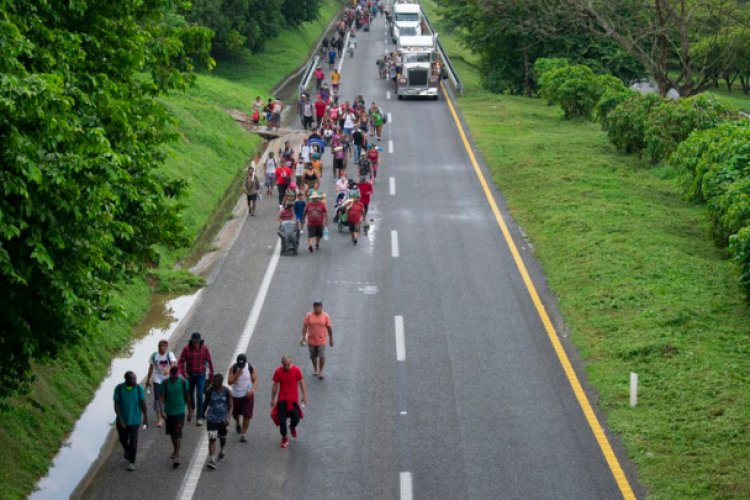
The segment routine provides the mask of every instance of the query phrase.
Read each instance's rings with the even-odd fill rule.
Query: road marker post
[[[630,376],[630,407],[633,408],[637,405],[638,395],[638,374],[631,371]]]

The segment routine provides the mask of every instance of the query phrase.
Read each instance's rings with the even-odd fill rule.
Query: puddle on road
[[[145,319],[135,330],[134,342],[123,356],[113,359],[110,368],[110,373],[100,385],[93,398],[76,424],[72,433],[59,450],[47,475],[38,482],[37,489],[29,498],[33,500],[57,500],[69,497],[86,474],[91,466],[98,457],[114,422],[114,414],[112,396],[115,386],[123,381],[123,374],[130,369],[137,374],[139,380],[143,380],[148,372],[148,358],[157,348],[158,340],[168,339],[200,294],[200,290],[192,295],[176,297],[157,297]],[[151,409],[151,397],[147,396],[148,400],[147,407]],[[170,349],[174,352],[176,347],[170,344]]]

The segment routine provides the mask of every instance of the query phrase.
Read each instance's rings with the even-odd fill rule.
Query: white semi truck
[[[428,96],[438,100],[438,90],[441,72],[438,54],[436,48],[436,35],[422,35],[418,36],[400,36],[398,42],[398,50],[401,60],[401,73],[397,76],[396,87],[396,94],[400,100],[405,96]]]
[[[392,18],[390,26],[390,31],[393,42],[397,43],[400,36],[418,36],[422,34],[422,15],[420,5],[416,3],[398,2],[393,4],[392,11]]]

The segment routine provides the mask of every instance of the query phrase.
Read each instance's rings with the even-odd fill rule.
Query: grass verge
[[[563,120],[561,111],[537,99],[496,95],[472,86],[458,102],[476,144],[492,172],[493,181],[502,190],[512,214],[531,239],[551,287],[559,299],[559,308],[584,359],[588,380],[596,389],[609,426],[622,440],[629,455],[638,468],[640,479],[653,498],[750,498],[750,457],[750,344],[748,337],[750,313],[737,284],[737,268],[710,240],[705,209],[682,200],[675,181],[676,173],[665,167],[652,168],[635,157],[618,155],[596,123]],[[634,410],[628,406],[628,379],[630,371],[640,373],[640,402]],[[454,60],[472,60],[449,34],[442,39]],[[470,66],[463,65],[460,77],[469,82],[479,78]],[[434,12],[434,3],[422,1],[429,11]]]
[[[206,240],[217,207],[229,195],[236,199],[238,192],[228,193],[260,141],[237,126],[224,109],[232,107],[248,110],[256,95],[266,96],[274,85],[303,62],[309,50],[338,8],[336,0],[324,0],[318,20],[286,31],[268,45],[267,50],[260,54],[241,53],[234,61],[221,64],[210,74],[198,75],[198,86],[185,93],[165,97],[164,103],[179,122],[180,140],[169,147],[170,157],[164,167],[166,171],[189,181],[183,218],[193,241]],[[158,283],[150,285],[145,276],[119,288],[115,301],[124,314],[115,320],[103,323],[98,335],[83,339],[80,344],[63,350],[56,359],[34,364],[35,379],[30,393],[0,402],[0,465],[0,499],[23,498],[32,491],[38,479],[45,474],[53,457],[108,370],[110,359],[129,343],[133,329],[146,314],[154,286],[159,292],[181,290],[196,285],[195,280],[181,272],[171,270],[175,262],[184,258],[192,249],[184,248],[163,253],[160,269],[152,271],[148,276],[158,278]]]

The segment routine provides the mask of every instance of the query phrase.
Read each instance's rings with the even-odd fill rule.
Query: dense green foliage
[[[301,23],[317,19],[320,8],[320,0],[195,0],[185,15],[188,20],[211,28],[216,33],[213,41],[212,54],[219,59],[226,59],[237,53],[239,48],[247,48],[257,53],[263,49],[267,41],[278,35],[285,24],[297,26]]]
[[[170,90],[184,88],[194,80],[194,59],[211,65],[208,53],[211,33],[207,29],[187,26],[169,27],[163,20],[170,1],[156,0],[148,2],[55,2],[33,1],[0,3],[0,154],[2,158],[0,212],[0,276],[3,292],[0,296],[0,396],[24,379],[31,358],[55,353],[58,348],[91,332],[99,318],[110,313],[109,293],[113,283],[136,272],[144,264],[156,259],[156,245],[172,246],[185,243],[178,200],[183,184],[157,170],[164,160],[163,144],[174,138],[172,120],[156,96]]]
[[[726,122],[714,128],[695,132],[685,141],[679,145],[670,159],[670,163],[684,173],[684,193],[689,199],[706,202],[711,218],[713,235],[717,243],[722,246],[728,246],[732,255],[741,265],[741,283],[750,297],[750,123],[746,120],[732,122]]]
[[[586,64],[599,73],[607,71],[627,80],[641,76],[643,72],[640,65],[609,39],[590,36],[580,19],[576,18],[562,0],[495,0],[489,3],[476,0],[447,0],[441,3],[441,10],[447,27],[460,33],[464,44],[480,56],[480,68],[484,86],[494,92],[531,93],[537,88],[532,69],[535,60],[542,57],[565,57],[575,64]]]

